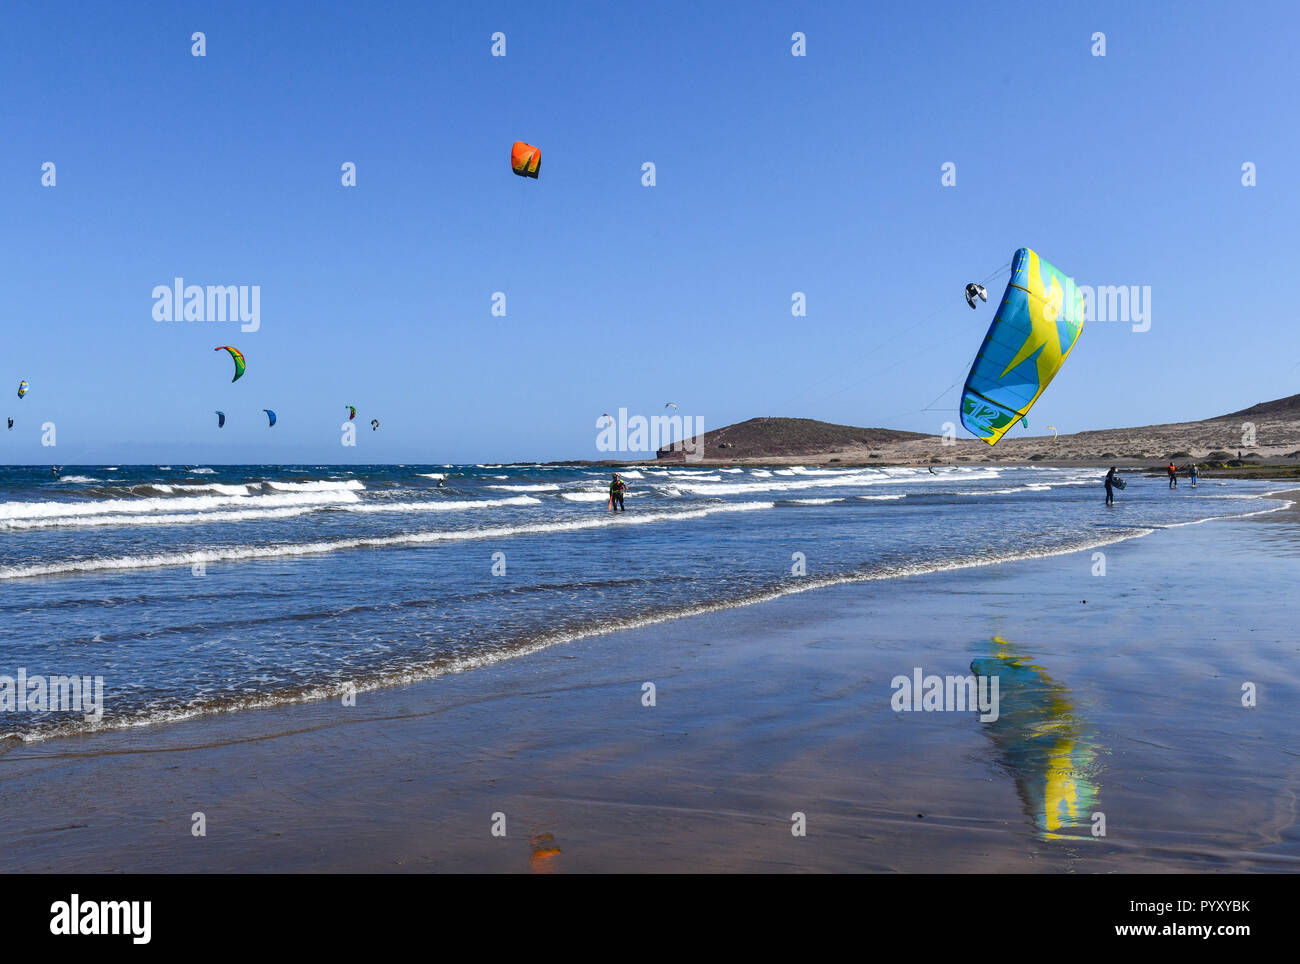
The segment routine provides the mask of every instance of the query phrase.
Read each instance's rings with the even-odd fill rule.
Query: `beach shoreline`
[[[1288,663],[1296,653],[1284,593],[1300,571],[1300,515],[1294,505],[1278,512],[1170,528],[1105,546],[1104,578],[1091,551],[818,589],[751,605],[581,639],[463,673],[359,694],[353,707],[335,698],[0,748],[0,866],[11,872],[263,871],[1155,871],[1300,869],[1294,805],[1300,766],[1287,748],[1298,688]],[[1031,812],[1035,768],[1005,751],[970,713],[894,713],[890,680],[913,669],[964,674],[996,638],[1010,643],[1078,708],[1069,717],[1095,748],[1089,775],[1108,825],[1105,838],[1045,839]],[[1259,686],[1259,706],[1243,710],[1237,693],[1244,680]],[[793,815],[802,813],[808,835],[791,834]]]

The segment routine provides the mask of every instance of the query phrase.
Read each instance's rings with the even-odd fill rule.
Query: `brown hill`
[[[923,440],[929,437],[919,433],[876,428],[862,428],[833,424],[810,419],[763,417],[750,420],[705,433],[703,437],[703,450],[707,458],[724,460],[801,458],[850,449],[872,448],[914,440]],[[655,456],[660,459],[671,460],[683,459],[683,452],[662,448]]]
[[[994,447],[968,436],[945,440],[939,436],[877,428],[865,429],[795,418],[758,418],[710,432],[703,436],[704,463],[754,462],[915,464],[965,462],[1073,462],[1127,464],[1174,460],[1180,464],[1248,455],[1253,460],[1294,459],[1300,440],[1300,394],[1257,404],[1237,412],[1199,421],[1080,432],[1059,437],[1015,435],[1006,437]],[[656,455],[660,460],[681,460],[683,452],[662,450]]]
[[[1232,413],[1220,418],[1228,418],[1262,416],[1269,416],[1277,418],[1300,419],[1300,393],[1285,398],[1259,403],[1241,411]]]

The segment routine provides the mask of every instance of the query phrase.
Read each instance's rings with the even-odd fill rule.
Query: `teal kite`
[[[1017,420],[1028,426],[1026,415],[1063,365],[1083,329],[1084,309],[1082,294],[1071,278],[1027,248],[1021,248],[1014,254],[1010,281],[966,380],[961,403],[961,421],[969,431],[993,446]]]

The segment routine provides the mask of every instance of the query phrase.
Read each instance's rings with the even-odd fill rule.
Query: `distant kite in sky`
[[[13,421],[12,417],[7,418],[8,424],[8,429],[12,431],[13,425]]]
[[[29,387],[27,380],[21,380],[17,390],[17,395],[21,400],[28,393]]]
[[[675,410],[678,408],[677,403],[670,401],[663,407],[666,409],[671,408]]]
[[[345,406],[349,411],[349,421],[355,419],[356,413],[355,407],[350,405]]]
[[[540,165],[540,152],[538,148],[517,140],[513,145],[511,153],[511,166],[514,173],[519,176],[537,179],[539,175]]]
[[[1021,247],[1013,257],[1010,282],[970,370],[962,395],[960,418],[965,427],[992,447],[1017,420],[1027,425],[1027,413],[1063,365],[1081,333],[1084,322],[1082,294],[1073,280],[1030,249]]]
[[[215,413],[218,417],[218,428],[224,427],[226,420],[226,416],[224,412],[220,411],[216,411]]]
[[[985,288],[981,285],[974,283],[969,283],[965,289],[965,294],[966,300],[970,308],[973,309],[977,308],[975,301],[977,297],[982,301],[987,302],[987,293]]]
[[[1046,427],[1054,432],[1054,441],[1056,437],[1057,439],[1058,434],[1057,430],[1055,426],[1050,425]]]
[[[237,381],[245,372],[246,367],[244,355],[236,348],[229,346],[218,346],[215,351],[225,350],[229,352],[234,363],[235,369],[235,373],[232,382]]]
[[[266,409],[261,410],[268,415],[268,427],[273,427],[276,423],[276,415],[273,410]]]
[[[372,419],[370,423],[373,431],[377,430],[380,424],[378,419]]]

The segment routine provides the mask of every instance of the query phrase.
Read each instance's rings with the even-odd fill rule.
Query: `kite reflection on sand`
[[[1001,763],[1012,775],[1024,804],[1042,839],[1093,839],[1092,818],[1098,808],[1100,787],[1096,780],[1100,767],[1096,761],[1101,751],[1085,723],[1077,717],[1069,690],[1016,652],[1013,645],[999,637],[992,638],[992,656],[972,661],[971,670],[979,676],[998,676],[1000,689],[1000,714],[996,721],[984,725]]]
[[[531,838],[530,843],[531,850],[530,861],[530,868],[533,873],[552,873],[555,869],[553,859],[561,853],[552,833],[546,832]]]

